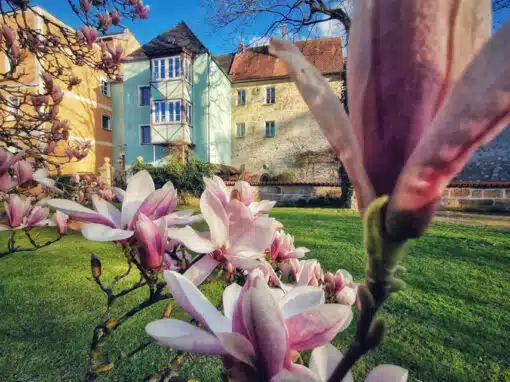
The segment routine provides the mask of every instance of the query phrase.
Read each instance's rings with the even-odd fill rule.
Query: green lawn
[[[408,271],[401,275],[408,287],[402,292],[392,297],[383,312],[389,327],[388,335],[381,346],[355,367],[355,375],[359,377],[379,363],[394,363],[410,370],[411,380],[430,381],[510,381],[510,232],[501,230],[436,222],[425,237],[409,245],[403,264]],[[0,261],[0,381],[55,380],[81,380],[85,371],[91,331],[102,311],[104,297],[89,279],[89,260],[91,251],[97,252],[102,260],[104,277],[108,278],[124,269],[121,252],[110,243],[102,244],[86,242],[77,232],[50,247],[35,252],[15,254]],[[296,236],[298,245],[311,249],[310,257],[318,258],[325,269],[333,271],[340,267],[350,270],[357,281],[362,279],[364,266],[360,219],[351,213],[325,209],[282,209],[275,209],[273,215],[285,225],[286,230]],[[115,365],[114,371],[103,374],[101,380],[137,381],[154,372],[169,359],[171,352],[153,345],[130,359],[115,360],[123,352],[127,353],[147,338],[143,329],[145,323],[160,316],[164,306],[164,302],[143,313],[117,331],[105,350]],[[212,357],[188,356],[182,374],[203,381],[217,381],[221,364]],[[334,344],[344,349],[352,336],[354,324],[349,330],[339,335]],[[216,284],[205,287],[207,294],[218,300],[221,286]],[[139,295],[119,303],[119,309],[134,302]],[[3,233],[0,237],[1,248],[5,247],[7,236]],[[51,231],[43,231],[40,237],[51,237]]]

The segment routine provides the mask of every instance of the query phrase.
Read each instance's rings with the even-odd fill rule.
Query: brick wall
[[[264,165],[277,173],[288,171],[294,173],[297,181],[320,182],[334,182],[338,180],[338,163],[327,142],[293,82],[287,79],[263,80],[253,82],[235,82],[232,86],[233,95],[232,118],[232,165],[238,168],[244,165],[247,171],[260,175],[265,172]],[[265,104],[266,86],[276,87],[276,104],[269,105]],[[341,89],[341,82],[338,76],[329,76],[328,79],[336,94],[340,95]],[[297,153],[310,152],[317,154],[314,160],[297,163]],[[275,137],[265,137],[265,121],[275,121]],[[237,92],[240,88],[246,90],[246,105],[237,105]],[[236,123],[244,123],[246,128],[246,137],[236,138]]]
[[[446,189],[442,196],[441,200],[440,207],[446,209],[453,209],[469,211],[510,211],[510,187],[506,188],[487,188],[463,187],[451,187]]]

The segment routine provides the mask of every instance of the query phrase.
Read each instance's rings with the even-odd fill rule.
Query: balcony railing
[[[166,144],[174,142],[181,141],[191,143],[191,132],[190,127],[187,123],[177,122],[170,122],[166,123],[151,124],[151,144]]]

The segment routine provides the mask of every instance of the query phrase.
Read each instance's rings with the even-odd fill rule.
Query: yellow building
[[[105,157],[112,158],[112,103],[109,83],[106,74],[87,65],[79,66],[69,60],[66,55],[62,54],[56,57],[45,57],[47,65],[52,60],[58,60],[59,64],[69,67],[70,75],[80,79],[81,83],[70,90],[64,84],[57,80],[55,82],[64,92],[63,100],[60,105],[59,120],[69,120],[70,131],[69,140],[86,140],[91,141],[92,146],[87,157],[81,161],[67,164],[62,167],[63,174],[82,173],[95,173],[99,167],[103,165]],[[20,87],[26,87],[43,93],[44,85],[42,78],[44,62],[40,63],[34,54],[28,53],[23,62],[17,69],[19,76],[18,82]],[[26,12],[26,18],[28,26],[42,34],[58,31],[57,27],[51,25],[52,22],[73,32],[74,30],[43,9],[37,6]],[[107,44],[121,45],[126,56],[141,46],[129,30],[125,28],[122,32],[101,37]],[[10,65],[3,52],[0,61],[0,73],[5,73],[10,69]],[[14,22],[14,17],[21,17],[19,12],[13,15],[10,22]],[[8,107],[3,107],[3,115],[8,114]],[[57,153],[62,154],[62,147],[57,147]],[[100,54],[99,47],[96,54]]]
[[[338,179],[338,166],[327,142],[295,85],[290,79],[286,66],[281,60],[269,54],[267,46],[246,49],[241,44],[237,53],[217,57],[229,73],[232,81],[232,165],[239,168],[244,165],[246,170],[255,174],[291,172],[297,180],[316,181],[333,181]],[[326,38],[303,41],[296,43],[307,59],[317,67],[330,83],[336,94],[341,95],[342,83],[340,78],[343,62],[341,42],[339,38]]]

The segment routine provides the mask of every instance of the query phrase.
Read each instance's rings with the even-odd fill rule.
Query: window
[[[151,130],[150,126],[141,126],[141,144],[145,145],[147,144],[151,144]]]
[[[173,78],[174,76],[174,70],[173,59],[169,59],[168,62],[169,60],[169,78]]]
[[[184,78],[190,82],[192,81],[192,66],[191,62],[189,58],[185,58],[183,61],[183,72]]]
[[[150,105],[150,99],[151,95],[150,88],[149,86],[142,86],[144,87],[139,87],[139,105],[141,106],[145,106]]]
[[[245,123],[237,123],[236,126],[236,137],[245,137],[246,134]]]
[[[274,137],[275,135],[275,122],[273,121],[266,121],[265,126],[265,136],[268,137]]]
[[[174,69],[175,71],[174,76],[176,77],[180,77],[181,65],[180,57],[176,57],[175,60],[175,64]]]
[[[153,80],[158,80],[159,78],[159,61],[157,60],[153,60]]]
[[[187,107],[187,111],[186,115],[187,121],[190,126],[193,125],[193,120],[192,105],[190,104],[189,103]]]
[[[166,102],[164,101],[155,101],[153,104],[153,122],[156,123],[165,122],[166,120]]]
[[[273,87],[269,87],[267,88],[266,89],[266,104],[274,104],[275,102],[275,88]]]
[[[155,81],[169,79],[177,78],[181,77],[183,70],[183,62],[179,56],[169,58],[160,58],[152,60],[152,80]]]
[[[246,90],[242,89],[237,91],[237,105],[245,105],[246,103]]]
[[[181,101],[173,101],[169,102],[169,112],[170,116],[169,120],[172,121],[181,121]]]
[[[101,79],[100,89],[101,93],[101,95],[106,96],[110,96],[110,87],[108,81],[104,79]]]
[[[102,115],[102,128],[105,130],[110,131],[112,130],[111,123],[111,117],[107,115]]]

